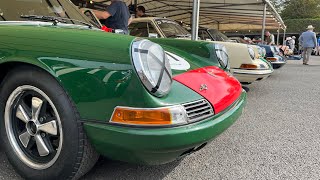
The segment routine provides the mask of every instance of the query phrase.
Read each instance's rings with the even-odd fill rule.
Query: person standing
[[[303,65],[308,65],[309,60],[312,52],[313,48],[317,47],[317,41],[316,34],[313,32],[314,28],[312,25],[309,25],[306,32],[303,32],[299,39],[302,45],[303,51],[302,56],[303,54]]]
[[[115,29],[119,29],[123,30],[124,34],[128,34],[128,26],[131,22],[131,16],[128,8],[126,4],[121,0],[111,0],[111,4],[106,8],[106,11],[93,10],[94,14],[98,17],[97,18],[101,20],[105,20],[105,26],[107,26],[109,28]]]
[[[319,36],[317,41],[316,54],[314,55],[319,56],[320,54],[320,36]]]
[[[268,31],[265,32],[266,40],[265,41],[267,45],[275,45],[275,38],[273,34],[272,34]]]
[[[293,36],[292,37],[293,51],[295,54],[296,50],[296,38],[297,37]]]
[[[136,17],[140,18],[143,17],[148,17],[145,13],[146,10],[145,10],[144,6],[138,6],[136,10]]]

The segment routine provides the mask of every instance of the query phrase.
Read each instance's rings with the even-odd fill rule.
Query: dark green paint
[[[148,93],[141,83],[132,65],[130,55],[131,47],[134,37],[107,33],[98,31],[72,28],[64,28],[57,26],[33,26],[27,25],[0,25],[0,66],[10,63],[25,63],[41,68],[54,76],[61,85],[72,98],[84,122],[87,135],[98,152],[113,159],[146,164],[160,164],[172,161],[180,156],[186,150],[210,141],[231,125],[241,115],[246,99],[245,91],[235,106],[209,119],[188,125],[168,128],[138,128],[117,126],[104,123],[110,119],[113,109],[117,106],[123,106],[152,108],[180,104],[201,99],[202,97],[187,87],[175,81],[172,85],[172,89],[168,95],[162,98],[157,98]],[[198,48],[194,41],[191,45],[187,41],[161,40],[155,40],[167,50],[183,57],[190,62],[192,69],[210,65],[217,65],[217,62],[210,62],[214,57],[214,48],[205,43],[198,44]],[[86,120],[91,120],[100,121],[100,123],[94,123]],[[175,75],[183,71],[174,71]]]
[[[246,93],[243,92],[237,103],[232,107],[217,115],[212,118],[195,123],[183,126],[170,128],[141,128],[123,127],[108,125],[90,123],[86,123],[85,126],[86,131],[98,152],[112,159],[129,162],[153,165],[156,164],[162,164],[170,162],[180,157],[180,155],[190,149],[210,141],[221,133],[235,122],[241,114],[246,103]]]
[[[168,95],[162,98],[157,98],[149,94],[140,82],[131,63],[130,51],[131,43],[135,38],[131,36],[127,36],[102,32],[101,31],[74,29],[67,29],[55,26],[40,27],[34,26],[7,26],[2,25],[0,28],[0,63],[17,62],[22,62],[34,65],[44,69],[54,76],[61,84],[71,97],[80,113],[81,118],[91,120],[98,120],[105,121],[110,119],[113,109],[117,106],[142,107],[155,107],[179,104],[200,99],[202,97],[188,88],[176,82],[173,83],[172,90]]]

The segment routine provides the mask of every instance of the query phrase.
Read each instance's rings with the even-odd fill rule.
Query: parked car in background
[[[282,67],[287,63],[285,55],[284,57],[284,52],[279,48],[280,47],[267,45],[259,44],[255,44],[259,47],[260,47],[264,49],[258,49],[259,53],[261,56],[261,58],[263,58],[270,62],[271,63],[273,68],[276,69],[278,69]],[[239,37],[230,37],[230,39],[232,39],[238,42],[239,43],[250,44],[252,44]]]
[[[266,52],[264,58],[270,62],[271,62],[272,65],[274,69],[278,69],[282,67],[287,63],[286,59],[281,52],[277,46],[263,45],[257,45],[265,49]]]
[[[100,155],[116,160],[153,165],[167,163],[199,150],[234,123],[242,113],[246,100],[246,94],[237,80],[221,69],[219,61],[205,67],[198,65],[199,60],[205,62],[213,60],[215,53],[210,45],[197,46],[200,51],[189,53],[178,48],[166,48],[171,51],[166,53],[162,46],[146,39],[104,32],[99,29],[68,0],[29,1],[13,0],[1,0],[0,5],[1,9],[0,28],[0,116],[2,120],[0,124],[2,146],[12,166],[25,179],[53,180],[60,179],[78,179],[92,168]]]
[[[249,84],[255,81],[258,81],[267,78],[274,70],[266,63],[258,59],[255,59],[255,53],[253,49],[247,45],[229,42],[224,42],[216,41],[212,42],[212,37],[209,35],[203,39],[201,39],[205,41],[209,39],[211,43],[216,44],[216,47],[223,46],[228,53],[230,62],[230,69],[234,76],[242,83]],[[147,18],[137,18],[133,20],[129,27],[130,35],[141,37],[150,37],[150,41],[160,41],[156,38],[163,38],[186,39],[191,40],[191,34],[176,22],[170,19],[153,17],[149,17]]]
[[[252,40],[246,40],[240,37],[228,37],[229,39],[234,41],[238,43],[248,44],[252,44],[253,43]]]
[[[257,46],[253,45],[251,45],[241,44],[243,48],[245,45],[249,49],[248,53],[250,57],[246,57],[242,59],[248,59],[250,58],[253,63],[256,66],[247,66],[247,70],[245,67],[241,65],[240,68],[244,68],[246,70],[240,70],[242,69],[236,68],[234,69],[234,73],[238,74],[239,75],[235,75],[238,79],[241,82],[245,84],[249,84],[255,81],[259,81],[269,77],[273,70],[269,63],[264,60],[260,53],[262,51],[259,51]],[[230,39],[225,35],[219,31],[215,29],[211,29],[201,28],[199,30],[199,37],[202,39],[206,38],[207,39],[211,38],[211,40],[215,42],[220,41],[222,41],[219,43],[226,43],[234,46],[231,51],[235,51],[231,54],[234,55],[234,59],[236,59],[237,55],[237,54],[243,56],[243,55],[247,55],[247,53],[244,49],[240,50],[241,49],[240,43],[232,43],[232,40]],[[232,67],[238,67],[236,66],[240,65],[235,63],[241,61],[239,60],[238,60],[232,63],[232,60],[230,60],[231,68],[232,70]],[[256,79],[256,74],[260,77]]]

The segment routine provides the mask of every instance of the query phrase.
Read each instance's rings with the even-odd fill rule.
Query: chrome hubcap
[[[5,112],[5,125],[9,141],[17,156],[28,166],[35,169],[45,169],[53,165],[60,153],[62,145],[62,133],[61,122],[57,111],[53,103],[45,93],[36,87],[25,85],[27,86],[21,86],[12,92],[7,102]]]

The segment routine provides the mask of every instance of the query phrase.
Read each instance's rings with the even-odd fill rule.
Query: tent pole
[[[286,34],[286,29],[284,29],[283,41],[283,45],[285,45],[285,44],[286,36],[285,38]]]
[[[265,2],[264,6],[263,17],[262,32],[261,39],[263,43],[265,39],[265,37],[264,39],[265,35],[265,31],[266,21],[266,17],[267,5]]]
[[[199,21],[199,14],[200,4],[200,0],[193,0],[193,4],[192,19],[192,40],[196,40],[198,39],[198,35]]]
[[[279,45],[280,33],[280,27],[278,28],[277,39],[277,45]]]
[[[137,18],[136,12],[137,6],[137,0],[134,0],[134,9],[135,17]]]

